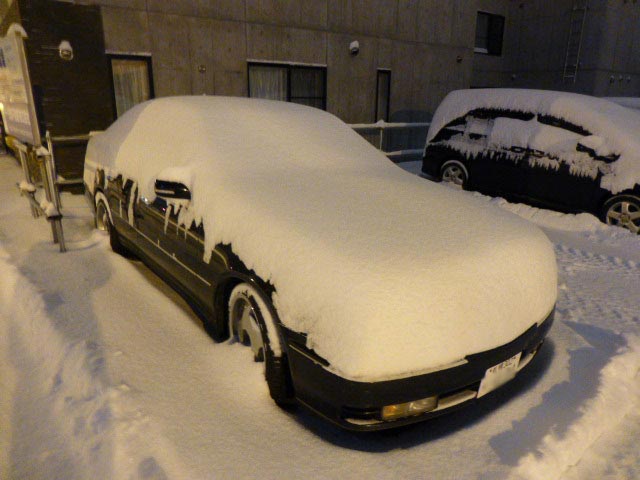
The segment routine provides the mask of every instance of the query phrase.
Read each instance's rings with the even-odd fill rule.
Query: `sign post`
[[[43,147],[36,112],[23,40],[28,36],[20,25],[12,24],[5,37],[0,37],[0,99],[6,133],[17,140],[20,158],[25,174],[25,185],[19,189],[29,197],[33,216],[44,214],[51,224],[54,243],[59,243],[61,253],[66,251],[63,234],[60,210],[60,200],[57,189],[57,181],[50,143],[49,150]],[[39,204],[35,199],[35,188],[27,165],[28,159],[40,164],[41,176],[47,201]]]

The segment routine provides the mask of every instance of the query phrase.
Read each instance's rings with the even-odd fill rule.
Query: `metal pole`
[[[46,134],[46,138],[47,146],[49,154],[45,159],[46,163],[47,162],[52,180],[53,191],[55,200],[54,203],[59,211],[62,206],[58,186],[57,177],[57,173],[53,151],[53,147],[49,131],[47,129]]]
[[[42,158],[39,157],[37,158],[45,192],[45,197],[48,202],[51,202],[51,193],[49,189],[49,185],[47,179],[46,169],[44,161]],[[52,233],[54,243],[58,243],[57,231],[52,221],[51,223]]]
[[[33,181],[30,174],[27,161],[26,155],[23,150],[19,148],[18,151],[25,181],[33,185]],[[30,207],[33,218],[38,218],[39,214],[38,210],[32,205],[30,203]]]
[[[66,252],[66,248],[65,244],[60,212],[60,207],[59,203],[56,199],[55,191],[56,187],[51,166],[52,162],[51,155],[46,153],[45,155],[37,157],[41,172],[42,172],[43,184],[47,201],[52,203],[57,210],[57,214],[52,218],[48,219],[51,224],[53,239],[54,243],[59,243],[60,252]],[[35,150],[30,151],[35,155]]]

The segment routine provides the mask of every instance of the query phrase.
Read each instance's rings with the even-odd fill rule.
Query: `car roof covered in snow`
[[[490,349],[510,341],[551,312],[556,296],[555,259],[551,245],[540,230],[512,215],[484,205],[465,195],[403,171],[336,117],[321,110],[283,102],[228,97],[174,97],[154,100],[134,107],[105,132],[90,139],[85,168],[104,168],[107,173],[135,180],[139,196],[154,198],[153,182],[159,177],[184,182],[192,191],[191,204],[179,214],[185,223],[203,221],[206,253],[220,243],[231,244],[235,253],[263,279],[271,282],[276,290],[272,300],[284,325],[307,334],[307,345],[329,361],[333,370],[347,378],[369,381],[400,377],[461,360],[466,354]]]
[[[614,164],[612,173],[603,179],[602,186],[610,190],[614,193],[631,188],[640,181],[640,115],[622,106],[605,99],[575,93],[527,89],[471,89],[454,91],[448,94],[435,112],[426,140],[431,141],[440,130],[450,122],[476,109],[493,109],[536,113],[553,116],[585,128],[590,133],[604,138],[612,152],[620,154],[620,159]]]

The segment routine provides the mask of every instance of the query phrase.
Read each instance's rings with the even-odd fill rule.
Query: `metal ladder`
[[[570,19],[570,26],[567,44],[565,60],[563,72],[563,83],[571,83],[575,84],[580,63],[580,56],[585,22],[588,9],[588,0],[576,1],[572,9]]]

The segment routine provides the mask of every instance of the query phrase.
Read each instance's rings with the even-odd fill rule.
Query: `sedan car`
[[[105,131],[90,138],[83,176],[95,213],[97,227],[108,232],[113,251],[137,255],[188,300],[214,339],[247,344],[254,359],[265,363],[265,375],[271,396],[279,404],[299,403],[343,427],[356,430],[375,430],[420,421],[475,401],[514,377],[536,355],[551,325],[556,297],[556,267],[553,249],[542,231],[515,216],[403,171],[333,115],[305,106],[264,100],[202,96],[157,99],[135,106]]]
[[[640,234],[640,116],[635,112],[604,99],[563,92],[515,89],[475,89],[451,92],[437,109],[428,133],[423,159],[422,173],[431,178],[451,182],[463,188],[571,213],[585,212],[592,213],[608,224],[620,226]]]

